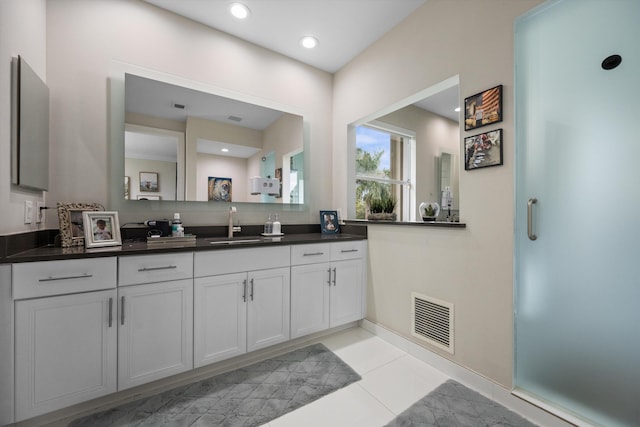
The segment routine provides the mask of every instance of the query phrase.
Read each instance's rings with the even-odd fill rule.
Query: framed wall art
[[[502,84],[469,97],[465,99],[464,105],[465,131],[472,130],[484,126],[500,122],[503,120],[502,113]]]
[[[471,170],[491,166],[503,165],[502,134],[502,129],[491,131],[468,137],[464,139],[465,159],[465,170]]]
[[[129,176],[124,176],[124,198],[125,200],[129,200],[130,198],[130,183],[131,181]]]
[[[96,203],[89,204],[83,203],[57,203],[57,207],[59,222],[59,227],[61,239],[61,247],[83,246],[85,244],[84,239],[84,233],[83,212],[88,211],[103,211],[104,207],[100,204]]]
[[[339,223],[338,214],[336,210],[320,210],[320,220],[321,230],[322,234],[335,234],[339,233]]]
[[[118,216],[117,212],[98,211],[100,212],[83,211],[83,216],[85,243],[86,248],[102,247],[109,246],[117,246],[122,245]]]
[[[140,192],[159,192],[159,180],[158,182],[159,177],[157,172],[139,172],[139,182]]]
[[[232,202],[232,178],[214,177],[208,177],[208,201],[215,201]]]

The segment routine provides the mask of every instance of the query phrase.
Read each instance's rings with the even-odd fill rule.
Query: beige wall
[[[24,200],[31,200],[35,206],[37,201],[43,201],[46,193],[20,188],[11,184],[11,136],[10,129],[11,111],[10,107],[11,87],[11,58],[20,55],[28,62],[41,79],[47,82],[46,23],[46,0],[0,0],[0,167],[0,210],[2,217],[0,224],[0,234],[6,234],[34,230],[45,226],[34,223],[28,225],[24,225]]]
[[[297,208],[285,208],[281,215],[283,223],[305,223],[317,220],[317,211],[331,202],[331,158],[331,152],[325,149],[331,137],[332,75],[198,24],[137,0],[56,0],[47,2],[46,50],[47,54],[47,81],[52,92],[51,167],[52,175],[49,201],[91,201],[113,206],[109,198],[109,179],[97,185],[81,177],[88,176],[110,177],[110,141],[108,116],[110,112],[109,85],[110,68],[114,60],[166,73],[288,107],[293,111],[298,111],[305,117],[305,132],[311,144],[304,156],[315,161],[309,163],[312,199],[302,212]],[[121,223],[138,221],[151,216],[166,217],[180,211],[185,225],[225,224],[227,219],[225,207],[199,202],[180,202],[159,204],[130,202],[119,209]],[[243,223],[262,223],[269,206],[238,207],[238,216]],[[49,213],[47,219],[49,227],[57,227],[56,213]]]
[[[453,230],[416,227],[369,226],[369,244],[370,262],[367,318],[409,337],[410,331],[410,291],[417,291],[455,304],[455,354],[451,356],[444,352],[434,350],[506,387],[511,388],[513,335],[512,322],[514,184],[513,33],[514,18],[542,2],[537,0],[431,0],[336,74],[334,80],[333,206],[346,206],[347,148],[347,125],[455,75],[459,75],[461,99],[500,83],[504,85],[504,121],[494,127],[504,129],[504,165],[470,172],[460,171],[460,212],[467,229]],[[461,131],[461,137],[473,134]]]
[[[130,180],[130,200],[137,200],[138,195],[149,196],[160,196],[162,200],[171,200],[176,198],[176,163],[164,161],[132,158],[127,158],[125,162],[125,176],[129,176]],[[140,172],[158,172],[158,182],[159,192],[140,192]]]

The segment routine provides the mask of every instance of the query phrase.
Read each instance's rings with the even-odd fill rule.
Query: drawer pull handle
[[[304,253],[303,256],[317,256],[325,254],[322,252],[317,252],[315,253]]]
[[[125,298],[123,295],[121,298],[121,325],[124,325],[125,319]]]
[[[243,294],[242,299],[243,297],[243,302],[246,302],[247,286],[247,281],[246,278],[243,282]]]
[[[331,273],[332,271],[330,267],[328,270],[328,286],[331,286],[331,277],[332,275]]]
[[[178,267],[174,265],[168,265],[170,266],[152,267],[144,267],[140,269],[138,269],[138,272],[144,272],[161,270],[174,269],[175,269]]]
[[[336,284],[337,274],[337,269],[335,268],[333,268],[333,285],[335,288]]]
[[[341,250],[341,253],[345,253],[358,252],[358,249],[351,249],[347,250]]]
[[[113,319],[113,298],[109,298],[109,309],[108,307],[109,312],[108,325],[110,329],[112,327]]]
[[[253,277],[250,281],[251,286],[250,297],[253,302],[254,298],[254,280]]]
[[[40,282],[59,281],[60,280],[81,279],[94,277],[92,276],[94,275],[84,273],[86,274],[74,276],[56,277],[50,277],[42,279],[39,279],[39,283]]]

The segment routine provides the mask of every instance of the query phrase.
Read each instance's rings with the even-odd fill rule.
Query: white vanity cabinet
[[[364,318],[364,273],[365,247],[363,241],[354,241],[292,246],[291,258],[291,338],[295,338]]]
[[[193,365],[193,256],[191,252],[157,255],[128,256],[119,258],[118,309],[118,389],[122,390],[192,369]]]
[[[333,241],[321,243],[170,252],[6,264],[0,266],[0,318],[10,320],[0,331],[0,355],[5,361],[0,365],[0,396],[8,402],[0,401],[0,423],[17,422],[112,393],[153,381],[360,319],[364,314],[366,241]]]
[[[116,292],[116,257],[106,258],[22,263],[12,265],[12,295],[14,300],[15,322],[15,420],[20,421],[74,404],[108,394],[116,391],[117,335],[115,306]]]
[[[290,246],[273,246],[261,248],[237,249],[195,253],[194,266],[194,366],[198,367],[289,340],[290,278]]]

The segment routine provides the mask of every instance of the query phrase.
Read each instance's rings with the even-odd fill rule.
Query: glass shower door
[[[640,135],[637,129],[640,117],[640,0],[567,0],[548,3],[519,19],[516,24],[516,190],[515,293],[515,392],[592,422],[609,426],[640,426]]]

